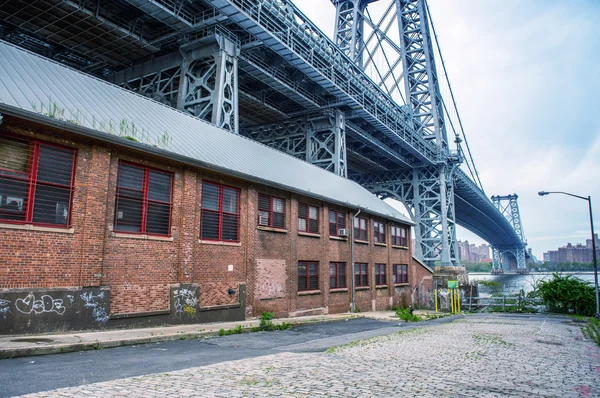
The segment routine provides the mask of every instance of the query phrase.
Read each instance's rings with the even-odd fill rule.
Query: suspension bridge
[[[430,265],[459,265],[455,225],[462,225],[492,245],[494,273],[512,267],[518,272],[526,272],[526,243],[518,210],[517,195],[488,197],[479,177],[456,104],[427,0],[331,0],[336,9],[334,38],[328,37],[289,0],[36,0],[11,0],[0,7],[0,38],[216,124],[234,134],[241,134],[358,182],[381,197],[397,199],[405,205],[416,224],[416,255]],[[370,10],[377,3],[377,14]]]

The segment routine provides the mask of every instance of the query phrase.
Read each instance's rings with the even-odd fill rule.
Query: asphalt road
[[[154,373],[160,373],[230,361],[273,354],[280,352],[314,352],[323,351],[330,347],[379,335],[387,334],[408,328],[419,327],[450,321],[448,318],[414,324],[386,322],[363,318],[359,318],[345,321],[326,323],[296,327],[286,331],[262,332],[193,340],[184,340],[71,353],[0,360],[0,397],[7,397],[135,376]]]

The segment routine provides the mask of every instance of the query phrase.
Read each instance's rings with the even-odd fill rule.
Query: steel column
[[[220,127],[237,134],[239,130],[238,97],[238,69],[237,65],[240,45],[224,35],[215,34],[216,43],[196,47],[192,44],[181,48],[181,52],[184,58],[181,69],[181,76],[177,108],[209,121]]]

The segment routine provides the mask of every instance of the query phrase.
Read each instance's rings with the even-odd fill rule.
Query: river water
[[[542,280],[551,280],[553,273],[551,272],[536,272],[525,275],[517,274],[492,275],[489,273],[485,273],[469,272],[469,281],[479,281],[483,280],[488,281],[496,281],[500,283],[499,291],[497,293],[509,295],[512,294],[518,294],[521,289],[523,289],[525,293],[533,291],[535,282]],[[594,283],[594,272],[564,272],[560,275],[574,275],[572,276],[589,282]],[[480,285],[479,292],[481,294],[491,293],[489,288]]]

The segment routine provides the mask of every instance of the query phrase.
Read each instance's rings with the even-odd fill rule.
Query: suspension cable
[[[464,130],[461,118],[458,112],[457,106],[446,68],[444,60],[441,51],[436,31],[433,22],[430,11],[429,6],[426,0],[423,0],[424,2],[428,18],[430,22],[432,30],[435,40],[437,49],[440,56],[440,59],[444,73],[447,84],[448,84],[449,90],[461,131],[467,150],[470,159],[474,169],[476,178],[482,191],[484,190],[477,170],[475,164]]]

